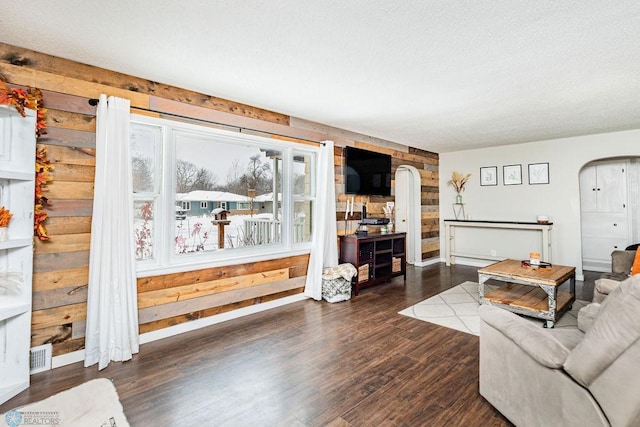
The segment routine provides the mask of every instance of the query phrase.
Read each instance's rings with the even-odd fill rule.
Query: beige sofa
[[[577,328],[545,329],[535,323],[496,307],[484,305],[480,307],[480,394],[517,426],[640,426],[640,274],[622,282],[601,304],[593,303],[580,310]]]
[[[636,250],[616,250],[611,253],[612,261],[612,273],[604,273],[601,278],[596,280],[595,283],[593,301],[599,303],[620,284],[620,282],[628,278],[635,258]]]

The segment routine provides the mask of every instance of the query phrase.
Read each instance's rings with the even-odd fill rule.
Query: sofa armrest
[[[479,308],[480,319],[500,332],[506,337],[512,341],[533,359],[543,366],[553,369],[561,369],[570,351],[551,335],[548,330],[541,327],[512,313],[500,308],[482,304]]]
[[[618,250],[614,250],[611,255],[612,261],[612,273],[623,273],[629,275],[632,267],[636,252],[637,251]]]

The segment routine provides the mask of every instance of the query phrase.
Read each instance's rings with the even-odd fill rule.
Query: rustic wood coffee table
[[[479,280],[479,299],[481,304],[494,305],[516,313],[545,320],[544,326],[552,328],[560,316],[566,311],[570,310],[575,298],[575,267],[556,265],[545,268],[534,268],[522,266],[521,261],[506,259],[478,270]],[[485,294],[485,284],[489,278],[508,283]],[[569,292],[558,291],[559,286],[566,282],[570,280],[570,288]]]

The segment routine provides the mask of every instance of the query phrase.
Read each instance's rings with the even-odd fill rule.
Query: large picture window
[[[315,165],[317,153],[316,147],[160,119],[136,116],[131,126],[136,252],[139,269],[178,266],[185,264],[208,263],[231,258],[257,257],[307,248],[310,243],[313,224],[313,209],[315,201]]]

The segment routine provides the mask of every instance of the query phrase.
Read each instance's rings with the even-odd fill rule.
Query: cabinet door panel
[[[596,172],[596,168],[593,166],[588,166],[581,171],[579,176],[580,180],[580,196],[581,208],[583,212],[597,212],[597,195]]]
[[[618,249],[623,249],[629,244],[627,239],[621,238],[591,237],[583,239],[583,246],[582,250],[584,259],[599,260],[610,262],[611,258],[611,252]]]
[[[626,201],[626,177],[624,171],[625,166],[624,163],[606,163],[597,166],[597,199],[598,211],[603,212],[624,212]]]

